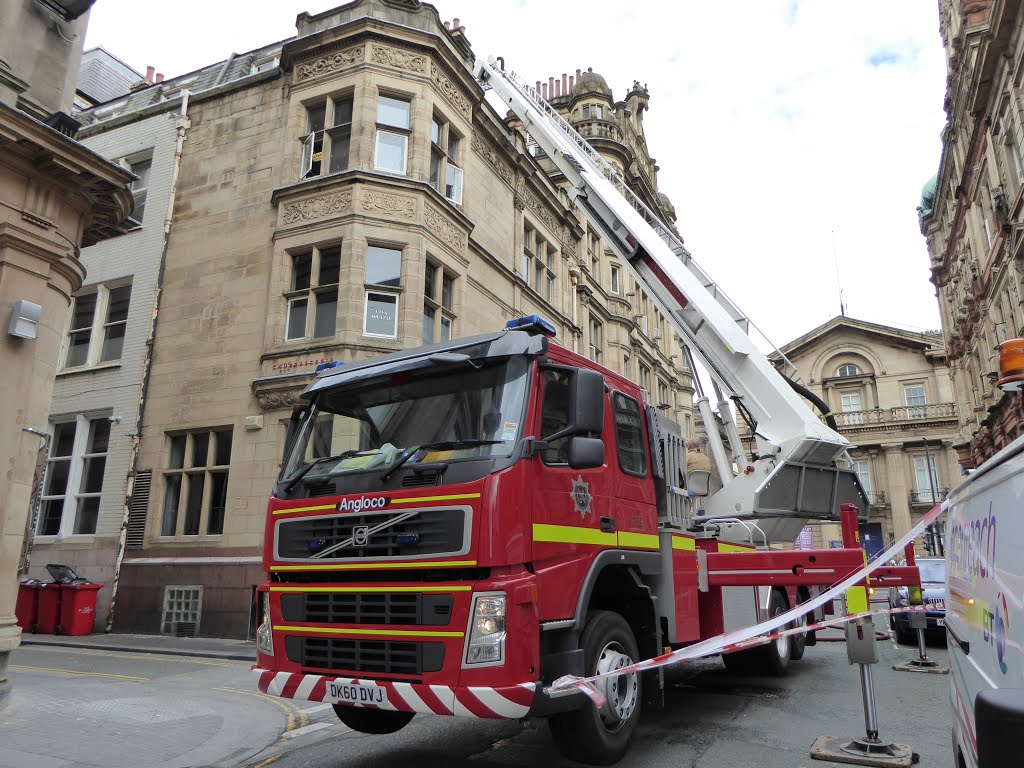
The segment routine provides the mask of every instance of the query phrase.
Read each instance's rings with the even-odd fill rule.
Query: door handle
[[[614,533],[616,530],[616,526],[615,519],[611,517],[600,517],[600,528],[602,532],[609,533]]]

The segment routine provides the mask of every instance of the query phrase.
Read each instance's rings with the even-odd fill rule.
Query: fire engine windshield
[[[522,356],[483,364],[481,368],[463,367],[438,371],[431,367],[320,391],[306,412],[284,463],[280,479],[290,486],[301,479],[311,481],[359,471],[397,469],[401,466],[436,461],[448,462],[510,455],[519,436],[525,411],[528,361]]]

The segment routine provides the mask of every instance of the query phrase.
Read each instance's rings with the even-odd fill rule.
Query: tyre
[[[793,635],[790,640],[789,658],[794,661],[802,660],[807,644],[807,632]],[[794,621],[793,627],[806,627],[808,624],[808,616],[805,614]],[[797,604],[805,602],[808,598],[807,594],[800,590],[797,594]]]
[[[334,704],[333,708],[340,721],[351,729],[362,733],[378,735],[389,734],[397,732],[412,720],[414,713],[410,712],[381,710],[344,705]]]
[[[916,635],[916,631],[912,630],[909,626],[905,628],[897,621],[894,628],[895,639],[897,644],[908,645],[915,645],[917,641]]]
[[[784,636],[764,645],[745,650],[723,655],[723,660],[728,672],[739,675],[758,675],[781,676],[785,674],[791,658],[791,636]],[[770,595],[767,614],[770,619],[788,610],[786,596],[781,590],[773,589]]]
[[[599,710],[588,698],[580,709],[549,718],[549,727],[559,751],[569,759],[594,765],[608,765],[618,762],[627,752],[632,734],[639,720],[641,705],[641,676],[638,672],[596,682],[607,700]],[[601,674],[619,669],[639,660],[637,645],[631,629],[623,617],[611,611],[594,611],[588,619],[580,640],[584,655],[584,668],[587,675]]]

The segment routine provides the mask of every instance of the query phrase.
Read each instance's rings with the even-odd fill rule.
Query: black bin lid
[[[76,573],[73,569],[68,566],[60,564],[47,564],[46,569],[56,583],[71,583],[77,581],[84,581]]]

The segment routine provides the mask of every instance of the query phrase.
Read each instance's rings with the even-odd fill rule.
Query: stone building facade
[[[18,580],[31,556],[30,538],[25,536],[35,505],[39,476],[37,472],[50,440],[47,423],[51,393],[72,294],[80,288],[87,272],[80,249],[120,233],[133,204],[127,188],[132,174],[71,139],[74,127],[63,112],[70,109],[85,20],[27,0],[2,0],[0,32],[0,152],[0,321],[4,332],[0,341],[0,463],[5,469],[0,478],[0,707],[10,687],[7,676],[9,653],[19,645],[21,634],[15,615]]]
[[[167,101],[160,111],[100,131],[97,127],[78,132],[83,145],[136,175],[132,185],[134,208],[127,234],[82,249],[82,260],[88,275],[74,296],[57,361],[56,380],[48,418],[52,444],[34,542],[35,555],[29,575],[46,580],[45,563],[64,563],[91,580],[104,585],[98,595],[96,618],[98,628],[106,627],[118,563],[126,544],[137,542],[141,534],[135,529],[123,531],[127,498],[134,489],[133,465],[143,424],[144,386],[149,363],[162,261],[173,208],[172,188],[177,172],[179,152],[188,128],[187,103],[181,98]],[[140,491],[149,483],[145,474],[139,480]]]
[[[947,115],[938,175],[925,186],[919,214],[931,261],[932,281],[936,286],[961,433],[956,445],[960,462],[965,468],[974,468],[1022,433],[1024,401],[1020,393],[1004,393],[994,385],[998,377],[998,343],[1024,334],[1024,94],[1021,83],[1024,66],[1024,9],[1016,2],[940,0],[940,29],[947,55],[948,75],[944,105]]]
[[[958,438],[960,423],[940,332],[916,333],[839,316],[780,348],[796,368],[804,384],[826,402],[836,419],[840,432],[855,446],[850,452],[856,471],[870,499],[869,521],[861,531],[869,553],[879,552],[908,531],[959,482],[960,472],[953,446]],[[816,545],[826,547],[842,538],[837,524],[813,528]],[[925,541],[919,537],[917,547],[925,555]]]
[[[692,390],[678,344],[646,296],[631,283],[523,136],[492,107],[471,74],[473,55],[463,28],[442,22],[431,5],[390,0],[363,0],[317,15],[300,14],[295,38],[153,86],[82,114],[91,137],[130,120],[184,88],[192,92],[163,274],[136,475],[150,477],[149,493],[130,499],[129,529],[145,532],[124,558],[114,628],[127,631],[244,635],[251,628],[253,588],[263,577],[260,560],[268,495],[278,469],[290,410],[320,361],[351,361],[433,341],[493,330],[512,318],[537,312],[555,323],[560,342],[640,382],[680,423],[690,427]],[[646,149],[640,118],[648,96],[638,85],[619,103],[600,77],[588,72],[579,91],[562,94],[566,117],[577,123],[590,121],[599,102],[608,134],[601,145],[651,207],[671,215],[671,205],[657,190],[656,168]]]

